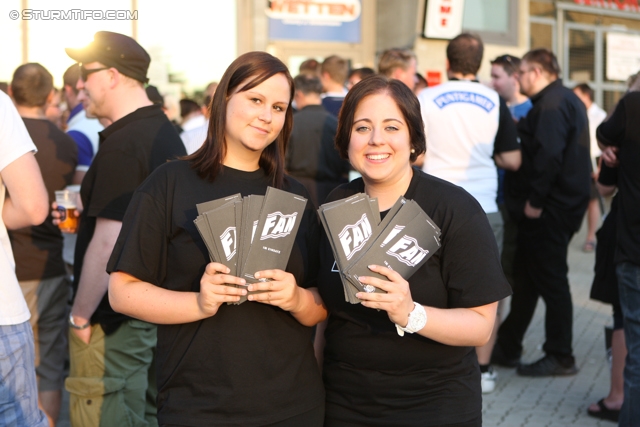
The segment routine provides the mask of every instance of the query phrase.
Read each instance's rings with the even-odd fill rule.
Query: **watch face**
[[[411,313],[409,317],[409,321],[407,327],[407,329],[411,330],[412,332],[416,332],[422,329],[425,325],[427,320],[426,315],[424,308],[416,303],[416,305],[414,309]]]

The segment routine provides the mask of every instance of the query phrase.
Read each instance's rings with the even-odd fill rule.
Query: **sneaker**
[[[568,363],[563,363],[555,356],[551,354],[548,354],[534,363],[525,365],[520,365],[517,369],[517,374],[521,376],[537,377],[556,376],[567,376],[574,375],[579,371],[573,360]]]
[[[492,367],[489,367],[489,370],[487,372],[481,373],[481,385],[482,393],[485,394],[493,392],[495,388],[497,377],[497,373],[494,372]]]
[[[495,346],[492,352],[491,360],[491,364],[509,368],[514,368],[520,365],[520,357],[511,357],[507,356],[499,345],[495,345]]]

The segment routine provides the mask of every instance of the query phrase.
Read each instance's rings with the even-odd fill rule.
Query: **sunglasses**
[[[105,67],[92,69],[88,69],[81,65],[80,70],[80,76],[83,81],[86,81],[89,75],[93,73],[101,71],[110,69],[110,67]]]

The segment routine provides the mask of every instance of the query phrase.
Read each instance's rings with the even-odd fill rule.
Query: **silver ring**
[[[371,285],[367,284],[369,285],[364,285],[363,290],[368,293],[372,293],[375,292],[375,287]]]

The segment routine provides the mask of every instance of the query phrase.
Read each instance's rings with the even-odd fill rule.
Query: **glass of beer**
[[[57,209],[60,214],[58,228],[64,233],[76,233],[78,226],[78,217],[76,217],[78,192],[66,189],[55,192],[57,205],[58,205]]]

